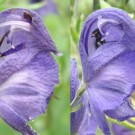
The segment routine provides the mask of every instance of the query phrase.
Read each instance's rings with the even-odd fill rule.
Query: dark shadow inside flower
[[[118,19],[118,17],[111,15],[113,16],[109,17],[106,15],[102,15],[101,13],[101,15],[92,17],[95,18],[88,21],[86,21],[86,25],[87,24],[84,29],[87,29],[87,32],[86,30],[84,34],[83,32],[83,37],[81,37],[82,42],[84,42],[86,52],[89,56],[93,55],[93,54],[100,46],[111,43],[112,44],[118,43],[122,41],[123,35],[124,37],[126,27],[128,27],[121,21],[123,20]],[[89,24],[91,25],[88,25]]]
[[[30,23],[32,23],[32,21],[33,19],[31,14],[27,12],[26,13],[25,11],[23,16],[26,21]]]

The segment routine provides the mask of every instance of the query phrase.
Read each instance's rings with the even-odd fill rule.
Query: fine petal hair
[[[59,53],[52,39],[43,23],[41,19],[35,12],[25,9],[9,9],[0,13],[0,55],[1,53],[0,62],[0,117],[13,128],[20,132],[24,135],[37,135],[31,128],[28,124],[28,122],[41,114],[45,113],[49,101],[54,90],[55,85],[59,83],[59,79],[58,74],[59,71],[58,66],[51,54],[52,52],[58,55]]]

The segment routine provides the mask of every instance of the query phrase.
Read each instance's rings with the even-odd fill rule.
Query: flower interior
[[[122,23],[121,25],[119,22],[112,19],[106,18],[101,17],[103,16],[99,16],[97,20],[97,25],[96,23],[97,28],[92,32],[91,37],[94,37],[96,39],[95,46],[97,48],[101,45],[102,45],[106,43],[111,42],[113,43],[121,41],[122,38],[124,34]]]
[[[18,15],[12,15],[7,17],[5,22],[2,22],[0,25],[0,33],[3,35],[0,40],[0,52],[1,56],[5,56],[14,52],[21,50],[23,48],[26,41],[19,43],[16,44],[16,43],[12,41],[17,40],[13,38],[18,38],[16,35],[15,37],[13,36],[17,33],[15,32],[21,31],[30,32],[31,30],[32,17],[29,13],[25,12],[24,11],[23,17],[22,17]],[[26,40],[25,38],[24,40]]]

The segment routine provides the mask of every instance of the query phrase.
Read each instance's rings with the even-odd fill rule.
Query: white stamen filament
[[[31,25],[29,23],[21,21],[8,21],[0,24],[0,28],[5,26],[9,26],[7,25],[11,26],[10,25],[14,27],[15,29],[19,28],[23,29],[27,31],[30,31],[30,27]]]
[[[13,20],[13,19],[17,20],[15,19],[21,20],[22,18],[20,15],[12,14],[8,16],[8,19],[11,19],[9,21]]]

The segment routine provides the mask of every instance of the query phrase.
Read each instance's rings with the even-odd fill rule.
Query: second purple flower
[[[119,120],[117,121],[122,121],[134,116],[135,116],[135,112],[131,105],[129,101],[129,97],[130,97],[135,88],[135,44],[134,46],[135,40],[135,24],[133,20],[129,17],[127,13],[119,9],[112,8],[105,9],[99,10],[90,15],[85,22],[82,31],[80,38],[79,46],[82,65],[83,71],[83,77],[89,97],[90,111],[93,119],[101,129],[105,135],[111,135],[110,131],[105,115],[107,115],[112,118]]]

